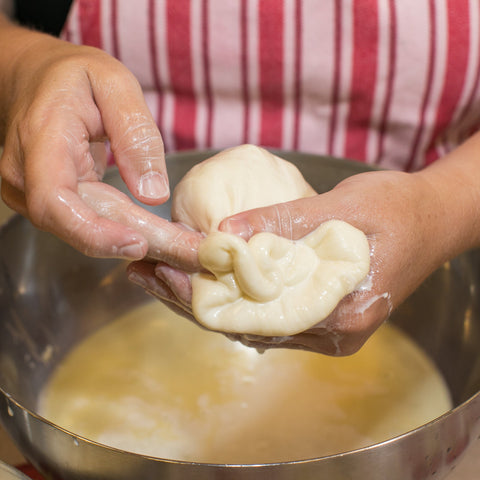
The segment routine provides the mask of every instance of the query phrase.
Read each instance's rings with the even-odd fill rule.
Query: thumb
[[[108,71],[108,79],[98,75],[93,75],[91,79],[94,97],[102,116],[105,132],[110,141],[111,147],[113,153],[121,175],[128,188],[137,199],[146,204],[155,205],[165,202],[170,194],[165,162],[163,141],[157,126],[147,106],[140,86],[131,72],[122,65],[117,63],[118,72]]]
[[[261,232],[269,232],[289,239],[296,240],[304,236],[312,231],[318,226],[320,218],[316,206],[318,197],[310,197],[246,211],[230,216],[223,220],[218,227],[220,231],[237,235],[247,240],[252,236]]]

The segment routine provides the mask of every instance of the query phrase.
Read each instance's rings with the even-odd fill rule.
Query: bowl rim
[[[462,403],[424,424],[414,428],[392,438],[356,449],[324,456],[280,462],[254,463],[250,464],[232,463],[221,463],[199,462],[165,458],[138,453],[107,445],[74,433],[67,429],[56,424],[39,414],[30,409],[23,406],[16,400],[14,396],[8,393],[0,385],[0,393],[5,399],[9,409],[11,403],[23,413],[27,415],[51,428],[53,428],[72,438],[74,442],[82,441],[87,444],[93,445],[113,452],[130,455],[136,458],[141,458],[165,463],[192,466],[215,467],[268,467],[288,465],[294,465],[343,458],[349,456],[358,455],[414,436],[443,422],[446,418],[454,416],[475,402],[480,402],[480,391],[476,393]]]

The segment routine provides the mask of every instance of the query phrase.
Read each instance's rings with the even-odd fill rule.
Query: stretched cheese
[[[218,224],[224,218],[241,211],[314,195],[314,191],[294,165],[260,148],[248,145],[224,151],[193,168],[178,185],[174,192],[172,218],[208,234],[199,247],[199,261],[209,272],[193,274],[192,279],[192,310],[197,321],[211,330],[226,332],[267,336],[288,336],[307,330],[328,316],[342,298],[352,292],[369,272],[369,245],[365,234],[348,223],[338,220],[329,220],[300,240],[294,241],[266,232],[255,235],[247,242],[240,237],[217,231]]]

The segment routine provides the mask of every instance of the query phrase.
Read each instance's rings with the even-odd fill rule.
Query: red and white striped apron
[[[475,0],[87,0],[75,0],[62,36],[70,41],[99,47],[120,59],[136,76],[144,89],[146,100],[162,132],[167,150],[222,148],[247,142],[281,149],[311,152],[349,158],[401,170],[416,170],[445,154],[474,132],[480,125],[480,2]]]

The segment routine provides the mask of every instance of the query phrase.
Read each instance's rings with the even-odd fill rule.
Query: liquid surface
[[[385,324],[356,355],[338,359],[306,352],[278,349],[259,354],[254,350],[228,340],[218,333],[207,332],[174,314],[158,302],[152,302],[130,312],[100,330],[84,341],[62,362],[43,392],[39,411],[44,417],[76,434],[113,447],[163,458],[212,463],[264,463],[304,459],[338,453],[373,444],[398,435],[432,420],[450,409],[450,397],[444,381],[426,355],[396,328]]]

